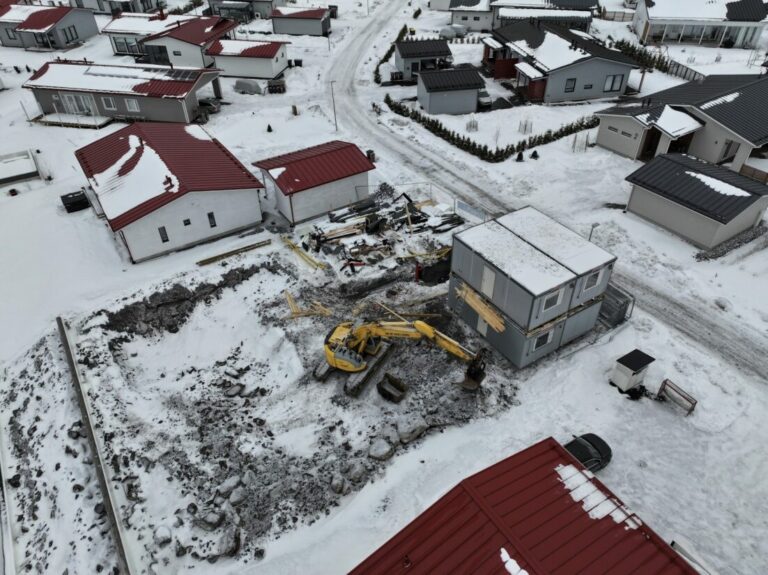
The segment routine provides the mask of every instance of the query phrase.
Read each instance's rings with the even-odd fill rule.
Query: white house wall
[[[731,140],[741,144],[736,156],[741,160],[741,164],[734,163],[733,170],[739,171],[744,162],[748,158],[753,146],[744,140],[706,116],[697,113],[695,109],[686,110],[698,118],[704,125],[694,136],[688,149],[688,153],[701,159],[714,163],[720,162],[726,146],[726,140]]]
[[[630,117],[608,116],[600,116],[600,123],[597,135],[597,144],[614,152],[632,159],[636,159],[639,155],[640,151],[640,147],[645,129],[640,123]]]
[[[190,192],[123,228],[121,232],[131,254],[133,261],[137,262],[169,252],[183,248],[254,225],[262,220],[258,189],[203,192]],[[161,242],[159,227],[165,227],[169,240],[165,243]],[[210,227],[208,217],[208,212],[213,212],[216,222],[216,227]],[[190,219],[190,225],[185,226],[183,220]]]
[[[594,58],[580,63],[550,72],[548,76],[544,100],[547,104],[565,101],[573,101],[589,99],[614,98],[624,94],[632,68],[628,65],[598,58]],[[623,75],[622,82],[619,91],[604,92],[606,80],[609,75]],[[576,79],[573,92],[565,92],[566,83],[568,79]]]
[[[464,10],[452,10],[452,24],[459,24],[467,27],[468,30],[478,32],[493,30],[493,13],[490,11]]]
[[[713,245],[717,245],[748,229],[757,226],[763,218],[768,204],[768,196],[763,196],[727,224],[720,226],[715,235]]]
[[[167,50],[169,60],[172,65],[176,67],[189,67],[202,68],[206,67],[213,62],[213,58],[204,55],[200,46],[180,41],[174,38],[164,37],[145,42],[146,45],[165,46]]]

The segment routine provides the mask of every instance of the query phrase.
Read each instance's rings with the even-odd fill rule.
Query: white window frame
[[[172,55],[177,56],[182,56],[182,52],[179,50],[173,50],[172,53]]]
[[[103,106],[105,110],[113,111],[117,111],[116,103],[113,97],[101,97],[101,101]]]
[[[125,98],[124,100],[126,107],[127,111],[130,112],[136,113],[140,112],[140,108],[137,99],[133,98]]]
[[[562,301],[564,291],[562,287],[556,292],[551,292],[545,295],[542,300],[542,312],[546,312],[559,306]],[[556,296],[556,303],[552,305],[548,306],[546,305],[548,298],[549,300],[552,296]]]
[[[575,92],[577,82],[577,78],[567,78],[565,84],[564,89],[564,93],[571,93]]]
[[[585,293],[599,286],[601,282],[604,269],[599,270],[591,273],[585,277],[582,293]],[[596,276],[597,278],[594,285],[588,287],[588,283],[591,278]]]
[[[9,39],[14,40],[18,39],[13,28],[6,28],[6,33]]]
[[[536,351],[552,342],[554,329],[542,334],[536,336],[533,341],[532,351]],[[540,340],[543,336],[547,339],[540,343]]]
[[[624,81],[624,74],[614,74],[612,75],[607,75],[604,85],[604,91],[609,93],[614,92],[619,92]],[[616,81],[618,78],[618,86],[616,86]]]

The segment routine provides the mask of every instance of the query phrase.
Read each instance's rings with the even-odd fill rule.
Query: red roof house
[[[60,50],[80,44],[98,33],[98,27],[92,12],[88,10],[64,6],[47,6],[4,3],[0,5],[0,45],[40,50]]]
[[[214,43],[226,37],[239,25],[236,21],[216,16],[210,16],[178,21],[176,26],[171,26],[157,33],[145,37],[138,42],[148,61],[154,64],[166,65],[199,67],[203,68],[213,66],[214,62],[212,57],[206,54],[209,47]]]
[[[139,261],[243,229],[262,220],[258,192],[264,186],[219,141],[213,138],[200,126],[140,122],[129,125],[76,151],[76,156],[94,194],[94,203],[98,213],[103,214],[111,228],[125,244],[134,262]]]
[[[326,8],[300,7],[290,7],[282,6],[273,10],[271,16],[274,34],[326,36],[330,33],[330,11]]]
[[[278,209],[291,223],[300,222],[348,205],[368,197],[369,181],[368,173],[376,167],[356,145],[341,141],[332,141],[327,143],[252,163],[261,170],[267,191],[275,195]]]
[[[696,571],[601,482],[552,438],[548,438],[461,482],[353,570],[352,575],[464,573],[509,575],[698,575]]]
[[[229,76],[247,78],[273,79],[282,73],[288,66],[286,42],[239,40],[228,40],[224,39],[213,42],[205,53],[213,57],[215,67],[220,70],[223,76]]]

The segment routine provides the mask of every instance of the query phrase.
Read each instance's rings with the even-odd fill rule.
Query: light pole
[[[588,241],[591,241],[592,236],[595,229],[596,228],[600,226],[600,224],[598,223],[593,223],[591,226],[590,232],[589,234]]]
[[[337,133],[338,129],[335,104],[334,85],[337,82],[333,79],[330,83],[331,89],[334,118],[335,132],[336,130]]]

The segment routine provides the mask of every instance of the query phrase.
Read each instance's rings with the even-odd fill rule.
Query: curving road
[[[381,122],[371,110],[371,102],[362,100],[357,90],[358,69],[364,61],[368,48],[376,42],[383,28],[392,21],[407,3],[401,0],[379,7],[368,23],[353,33],[348,43],[338,47],[331,67],[336,85],[335,104],[342,127],[375,146],[377,153],[400,165],[405,173],[411,172],[414,181],[428,180],[461,200],[481,208],[490,214],[503,213],[519,208],[514,202],[495,196],[492,192],[499,185],[487,179],[483,173],[462,164],[449,162],[438,154],[402,137]],[[639,306],[659,320],[676,329],[720,357],[723,361],[763,380],[768,379],[768,336],[746,325],[720,315],[712,315],[706,303],[679,299],[660,291],[639,276],[625,269],[613,273],[617,283],[635,295]],[[327,95],[330,103],[330,87]]]

